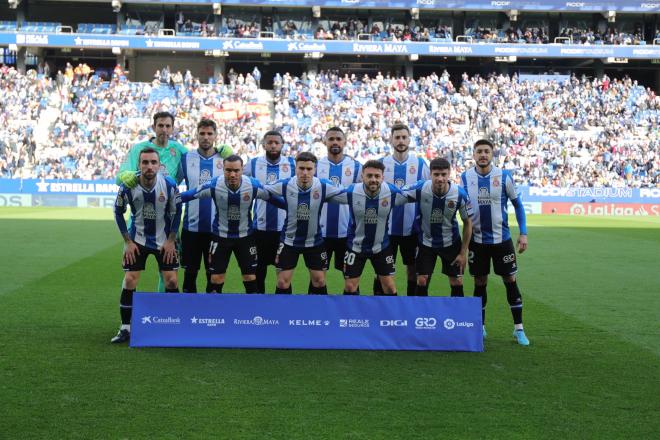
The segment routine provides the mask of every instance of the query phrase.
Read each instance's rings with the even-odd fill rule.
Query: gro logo
[[[515,261],[515,254],[513,253],[511,254],[510,254],[503,256],[503,262],[506,263],[510,263],[514,261]]]
[[[436,318],[430,317],[419,317],[415,319],[415,328],[418,329],[427,329],[432,330],[436,328],[437,322]]]

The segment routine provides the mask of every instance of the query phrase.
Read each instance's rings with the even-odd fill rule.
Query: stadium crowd
[[[397,120],[410,124],[414,147],[428,159],[439,156],[450,157],[457,175],[471,164],[470,140],[478,133],[493,139],[498,146],[496,153],[501,165],[514,170],[517,183],[539,186],[657,186],[660,145],[660,99],[650,90],[627,78],[623,80],[571,78],[567,83],[518,81],[516,76],[463,77],[456,87],[446,72],[415,80],[380,74],[373,78],[324,72],[316,76],[293,77],[286,75],[275,80],[276,113],[275,126],[284,127],[285,139],[292,151],[309,149],[318,154],[322,153],[321,135],[326,126],[337,125],[348,127],[348,152],[361,160],[380,157],[390,152],[388,127]]]
[[[237,119],[231,124],[221,124],[218,137],[220,142],[235,145],[255,145],[262,127],[256,114],[251,113],[247,104],[257,102],[257,85],[251,74],[243,75],[229,71],[227,85],[221,77],[215,84],[202,84],[188,73],[170,72],[167,67],[156,73],[151,83],[132,83],[127,80],[120,69],[116,69],[111,81],[104,81],[95,75],[78,75],[73,72],[79,69],[68,66],[53,79],[38,75],[33,70],[22,76],[13,68],[3,66],[0,70],[0,90],[4,97],[0,107],[0,120],[3,128],[0,132],[0,176],[18,178],[42,178],[113,179],[121,161],[131,145],[138,140],[149,136],[150,115],[158,111],[174,111],[177,115],[177,138],[188,145],[193,145],[195,125],[204,116],[210,117],[228,107],[236,110]],[[43,134],[41,149],[37,147],[38,136],[35,132],[40,125],[49,127]]]
[[[456,82],[446,72],[416,79],[383,75],[358,77],[323,71],[316,75],[276,75],[274,82],[274,112],[268,124],[282,129],[286,143],[284,154],[292,155],[305,150],[324,156],[322,137],[328,126],[339,125],[347,130],[347,152],[362,161],[390,154],[389,127],[398,120],[411,126],[413,148],[427,159],[448,157],[457,175],[472,164],[471,144],[476,137],[487,137],[495,141],[497,163],[513,171],[517,183],[538,186],[655,186],[660,184],[660,98],[631,79],[592,79],[572,77],[564,83],[519,81],[517,76],[493,75],[486,77],[464,75]],[[60,178],[111,179],[130,145],[149,136],[150,115],[163,109],[177,114],[176,137],[186,145],[194,147],[194,126],[203,116],[212,117],[221,109],[259,101],[259,89],[253,76],[231,72],[208,86],[188,74],[159,71],[152,83],[131,83],[117,70],[110,81],[102,81],[96,76],[63,72],[50,80],[31,71],[24,75],[4,65],[0,71],[0,90],[5,98],[0,105],[0,176],[12,178]],[[219,123],[219,142],[230,144],[244,159],[259,154],[259,140],[266,127],[257,115],[247,110],[237,112],[231,123]],[[38,126],[49,129],[39,137]]]

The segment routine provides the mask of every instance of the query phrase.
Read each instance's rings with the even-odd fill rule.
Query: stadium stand
[[[496,142],[498,164],[514,171],[517,182],[537,186],[654,186],[659,183],[660,149],[660,98],[631,79],[591,79],[572,77],[566,82],[521,81],[514,75],[466,76],[454,82],[447,73],[414,79],[384,75],[358,77],[327,72],[299,77],[283,74],[275,78],[273,113],[268,108],[267,100],[251,75],[228,74],[228,83],[205,85],[188,73],[159,71],[152,83],[132,83],[116,76],[110,81],[102,81],[98,76],[81,74],[82,69],[70,67],[54,80],[36,75],[34,70],[25,75],[5,66],[0,73],[1,91],[6,98],[0,117],[4,130],[0,131],[0,172],[3,177],[96,178],[112,178],[124,153],[135,140],[148,136],[149,115],[162,109],[176,112],[178,139],[192,146],[195,123],[204,115],[226,123],[220,125],[219,140],[233,145],[237,152],[245,156],[256,154],[262,130],[272,125],[283,128],[287,155],[307,150],[322,155],[324,150],[320,139],[328,126],[341,125],[348,131],[347,151],[363,161],[389,153],[389,126],[400,120],[411,126],[414,148],[427,159],[442,156],[450,158],[457,174],[471,164],[471,145],[476,136],[488,136]]]

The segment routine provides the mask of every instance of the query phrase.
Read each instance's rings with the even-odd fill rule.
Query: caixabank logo
[[[141,316],[141,325],[180,325],[181,321],[180,317],[175,317],[169,316],[165,317],[149,315]]]

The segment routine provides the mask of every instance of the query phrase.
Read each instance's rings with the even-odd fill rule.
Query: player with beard
[[[329,201],[335,203],[347,204],[349,208],[349,222],[347,238],[347,249],[344,259],[344,276],[345,280],[344,295],[359,295],[359,281],[367,260],[370,260],[377,276],[383,287],[383,292],[374,292],[374,295],[397,295],[396,284],[394,279],[395,265],[393,253],[389,243],[388,230],[390,215],[394,207],[415,201],[393,185],[383,182],[383,172],[385,168],[381,161],[371,160],[362,165],[362,183],[353,184]]]
[[[393,185],[400,189],[406,186],[414,184],[421,180],[428,180],[430,176],[429,168],[424,159],[409,152],[410,142],[410,129],[405,124],[395,124],[391,129],[390,143],[393,149],[393,154],[382,159],[385,167],[384,181]],[[407,296],[414,296],[416,292],[416,274],[415,261],[417,250],[417,231],[414,224],[417,216],[417,208],[415,204],[394,207],[391,215],[389,232],[392,251],[396,262],[397,251],[400,250],[402,259],[407,269]],[[374,283],[374,292],[382,291],[377,278]]]
[[[324,143],[327,148],[328,153],[327,157],[321,158],[318,163],[316,175],[321,179],[326,179],[341,187],[347,187],[355,183],[361,182],[361,164],[351,157],[344,154],[344,150],[346,143],[346,135],[340,127],[331,127],[325,132]],[[322,207],[321,220],[322,235],[327,253],[329,267],[331,258],[334,253],[334,266],[338,271],[343,271],[349,215],[349,209],[347,205],[327,204]]]
[[[315,177],[317,159],[311,152],[302,152],[297,155],[295,161],[296,168],[294,177],[281,180],[271,185],[267,185],[266,189],[273,195],[284,197],[286,218],[276,258],[276,266],[278,271],[276,293],[285,294],[292,293],[291,280],[301,254],[310,273],[309,294],[327,294],[327,289],[325,281],[325,272],[327,265],[327,255],[323,242],[320,225],[321,210],[324,204],[338,194],[342,192],[342,188],[335,186],[330,181]]]
[[[476,166],[462,173],[461,177],[463,186],[472,203],[473,236],[469,246],[468,258],[470,274],[475,278],[474,295],[482,299],[482,322],[485,322],[485,311],[487,300],[487,283],[491,259],[495,274],[501,276],[505,286],[514,324],[513,336],[520,345],[526,346],[530,343],[523,329],[522,311],[523,307],[522,297],[517,285],[516,274],[518,270],[516,255],[508,224],[507,206],[509,199],[515,209],[515,213],[519,228],[519,235],[517,240],[518,252],[523,253],[528,246],[525,210],[513,180],[511,172],[492,165],[494,145],[489,141],[482,139],[475,142],[473,155]],[[482,331],[486,337],[485,324]]]
[[[158,172],[161,166],[158,151],[146,147],[138,156],[140,173],[137,184],[132,189],[122,184],[119,189],[114,208],[115,220],[125,243],[123,255],[123,268],[125,272],[120,300],[120,308],[121,326],[116,336],[111,339],[111,343],[121,343],[129,341],[133,297],[148,256],[153,254],[157,259],[159,270],[165,281],[165,291],[170,292],[178,292],[177,270],[179,265],[176,249],[176,238],[181,218],[181,201],[176,184],[171,178]],[[123,216],[129,206],[131,211],[131,223],[128,227]]]
[[[258,260],[256,274],[257,292],[265,294],[265,280],[267,273],[268,265],[274,265],[276,256],[280,241],[280,235],[285,222],[286,213],[277,207],[262,200],[256,200],[254,207],[254,236],[257,248]],[[279,180],[293,177],[295,173],[295,161],[291,158],[282,158],[283,138],[279,131],[271,130],[264,135],[262,145],[265,151],[265,155],[250,159],[244,167],[244,174],[266,184],[272,184]]]
[[[182,265],[185,270],[182,288],[183,292],[197,292],[196,278],[201,265],[200,260],[204,261],[207,281],[206,292],[210,291],[210,278],[209,267],[210,259],[209,250],[213,237],[212,230],[215,213],[215,206],[211,199],[194,199],[187,203],[183,221],[183,226],[181,235],[182,253],[181,257]],[[198,149],[189,152],[182,157],[181,162],[184,180],[188,189],[196,188],[223,174],[223,160],[214,148],[217,137],[217,127],[214,121],[207,119],[202,119],[197,126],[197,137]]]
[[[417,285],[416,296],[428,296],[428,280],[434,270],[437,257],[441,259],[443,273],[448,276],[452,297],[463,297],[463,273],[472,230],[471,215],[471,205],[466,192],[461,186],[451,182],[451,164],[445,158],[436,158],[430,162],[431,180],[420,181],[411,187],[406,187],[403,192],[410,197],[414,197],[418,208],[420,233],[418,237],[419,249],[416,259]],[[460,215],[463,222],[463,237],[460,233],[456,215]]]

